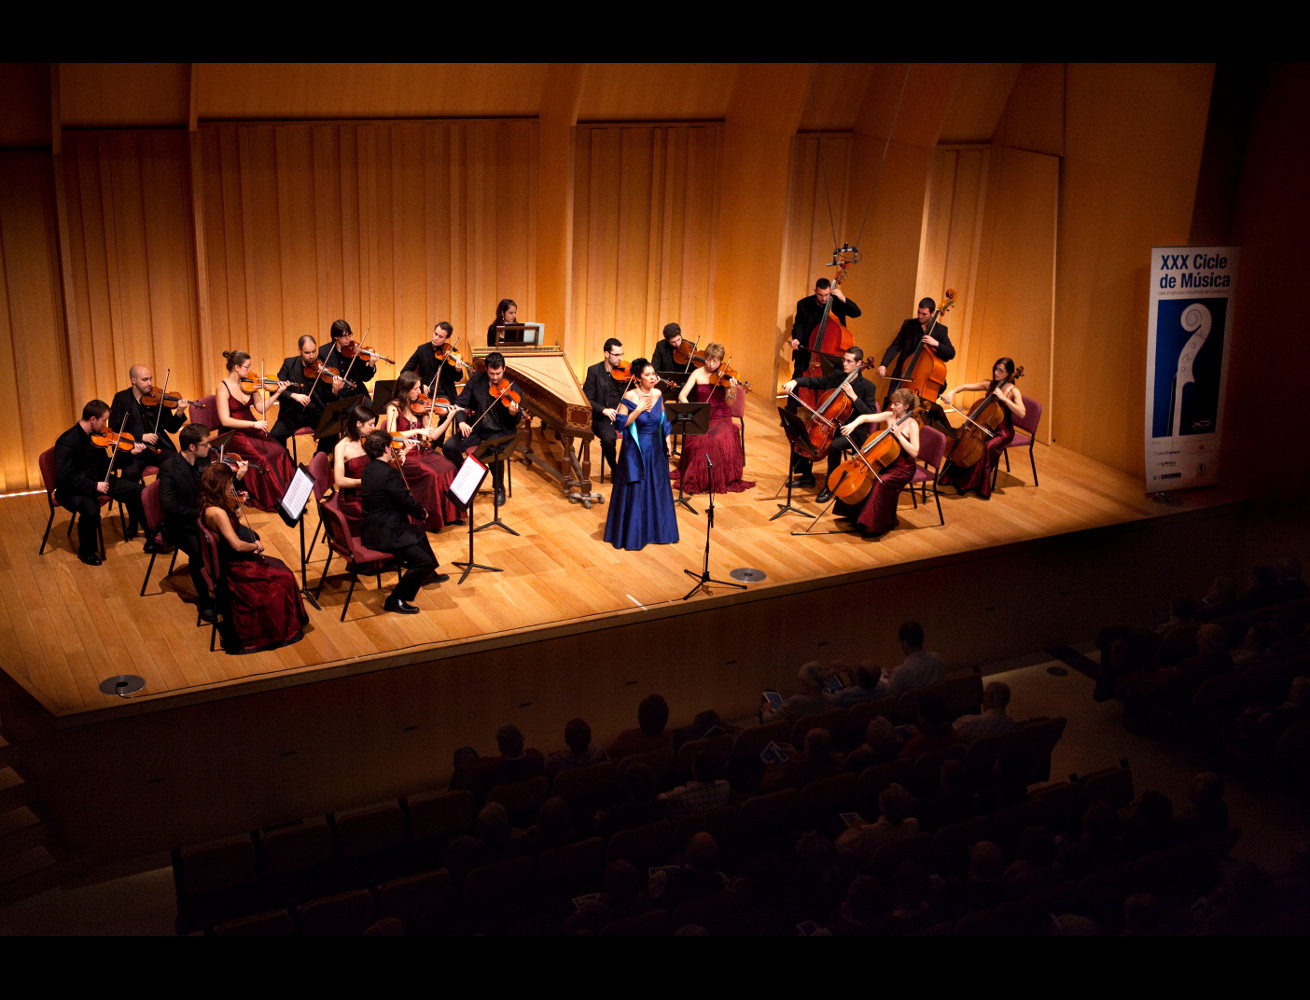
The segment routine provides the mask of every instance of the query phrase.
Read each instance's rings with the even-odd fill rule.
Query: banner
[[[1156,247],[1152,249],[1151,294],[1147,350],[1145,466],[1148,493],[1217,483],[1224,400],[1240,247]]]

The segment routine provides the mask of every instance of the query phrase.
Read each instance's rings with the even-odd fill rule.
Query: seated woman
[[[854,428],[863,423],[886,424],[888,429],[870,435],[862,447],[862,452],[875,450],[881,446],[876,441],[886,442],[884,435],[893,435],[900,446],[900,453],[879,471],[855,517],[857,528],[867,537],[878,538],[897,524],[896,510],[900,493],[913,476],[919,448],[919,426],[916,415],[920,402],[917,396],[909,389],[898,389],[890,396],[890,409],[881,413],[861,415],[842,427],[840,433],[849,436]],[[839,503],[839,509],[856,510],[854,506]]]
[[[417,502],[427,513],[424,530],[438,532],[447,524],[459,521],[459,510],[444,494],[456,474],[456,466],[431,444],[443,435],[458,411],[453,406],[442,421],[434,427],[431,412],[418,415],[411,412],[411,406],[422,393],[422,385],[416,372],[403,372],[396,381],[394,395],[385,407],[385,425],[395,441],[397,435],[404,440],[402,473]]]
[[[345,433],[334,448],[334,482],[337,492],[337,507],[345,516],[353,533],[359,533],[362,514],[360,491],[362,473],[370,460],[363,447],[363,439],[376,428],[376,415],[370,407],[360,404],[354,407],[347,416],[344,426]]]
[[[683,491],[692,494],[708,491],[715,493],[741,492],[754,487],[755,482],[743,480],[744,458],[741,438],[733,422],[732,406],[738,392],[736,379],[721,379],[716,375],[723,364],[725,349],[721,344],[711,343],[705,347],[705,364],[691,374],[679,395],[679,402],[688,403],[694,392],[695,402],[710,402],[710,425],[707,435],[686,435],[678,470]],[[712,469],[707,468],[705,458],[707,452],[712,462]]]
[[[956,487],[961,494],[973,491],[986,500],[990,498],[993,478],[1002,454],[1015,435],[1014,417],[1023,418],[1026,413],[1021,394],[1013,382],[1015,375],[1015,363],[1011,358],[1001,357],[993,365],[993,379],[959,386],[942,394],[941,400],[949,406],[955,393],[966,391],[982,391],[999,402],[1004,421],[985,442],[983,454],[972,466],[961,467],[953,462],[947,466],[943,481]],[[975,414],[982,408],[974,406]]]
[[[240,381],[250,375],[251,357],[244,351],[226,351],[224,355],[227,373],[216,389],[216,405],[222,429],[238,429],[227,450],[239,454],[252,464],[244,482],[250,493],[249,506],[264,512],[273,512],[295,474],[295,467],[287,450],[269,436],[269,421],[265,418],[269,407],[277,401],[289,384],[281,381],[271,394],[261,391],[246,393]]]
[[[227,583],[225,595],[218,598],[223,621],[219,627],[223,648],[230,653],[244,653],[270,649],[299,641],[308,618],[304,609],[295,577],[289,568],[278,559],[263,555],[264,547],[258,536],[240,520],[238,499],[233,489],[234,470],[224,463],[214,462],[207,466],[201,476],[198,506],[202,522],[219,540],[220,573]]]

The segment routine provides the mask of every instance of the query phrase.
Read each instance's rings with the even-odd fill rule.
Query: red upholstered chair
[[[56,490],[57,468],[52,447],[39,455],[38,462],[47,496],[50,514],[38,555],[43,555],[56,511],[60,507],[56,498]],[[99,535],[100,557],[105,558],[105,549],[102,530]],[[72,512],[67,534],[71,539],[71,533],[77,516],[76,512]],[[100,497],[99,501],[102,508],[109,503],[109,497]]]
[[[313,434],[316,426],[303,426],[294,430],[289,440],[291,444],[291,450],[293,461],[299,464],[298,459],[297,439],[301,436],[309,436]],[[315,451],[315,457],[320,454],[326,455],[326,453]]]
[[[735,398],[728,401],[732,411],[732,417],[738,421],[741,439],[743,462],[745,458],[745,432],[744,417],[747,394],[746,390],[739,388]]]
[[[210,652],[214,651],[219,616],[229,613],[230,601],[225,578],[222,573],[217,540],[214,534],[205,524],[202,517],[197,519],[202,559],[202,575],[205,582],[214,598],[216,612],[211,630]],[[198,605],[197,627],[201,624]]]
[[[396,569],[399,577],[400,571],[392,554],[370,549],[351,533],[344,516],[336,506],[333,498],[318,502],[320,521],[323,525],[330,552],[314,596],[317,601],[334,555],[342,555],[346,560],[347,571],[350,575],[350,585],[341,616],[344,620],[360,572],[377,575],[379,588],[381,588],[381,572],[385,569]]]
[[[926,506],[926,485],[931,482],[934,488],[934,497],[939,515],[940,524],[944,526],[944,518],[940,502],[939,488],[940,472],[948,447],[948,440],[944,434],[932,427],[926,426],[920,428],[920,447],[914,474],[909,484],[912,501],[917,508],[917,501],[914,497],[914,487],[918,484]]]
[[[163,530],[164,515],[159,497],[159,483],[157,479],[146,486],[142,494],[142,501],[145,517],[144,529],[147,541],[155,542],[158,551],[152,553],[139,595],[144,596],[159,549],[167,548],[168,544],[164,537]],[[178,550],[174,549],[167,576],[172,573],[176,562]]]
[[[1007,471],[1011,471],[1007,451],[1014,448],[1028,447],[1034,481],[1033,486],[1038,485],[1034,453],[1035,437],[1042,413],[1042,404],[1025,395],[1021,396],[1025,409],[1025,417],[1014,421],[1015,435],[1011,442],[1007,444],[1003,452]],[[993,489],[999,470],[999,462],[993,474]]]
[[[335,475],[333,465],[333,456],[318,451],[311,460],[308,470],[314,481],[313,493],[316,501],[323,502],[335,488]],[[314,532],[306,557],[306,562],[310,561],[320,533],[324,527],[321,519]]]
[[[207,428],[212,431],[221,427],[216,405],[216,396],[211,394],[194,401],[192,406],[188,407],[188,416],[191,422]]]

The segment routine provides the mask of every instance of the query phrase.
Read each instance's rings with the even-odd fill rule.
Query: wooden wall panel
[[[65,249],[71,272],[79,342],[71,374],[76,407],[94,397],[109,401],[114,393],[127,386],[128,367],[139,362],[152,368],[160,385],[171,367],[171,386],[189,397],[204,393],[203,364],[199,353],[194,242],[186,133],[179,130],[136,133],[66,133],[63,140],[62,168],[69,244]]]
[[[359,337],[370,330],[368,343],[401,364],[441,318],[453,322],[462,344],[479,342],[499,297],[516,298],[521,318],[532,318],[535,253],[535,124],[486,122],[358,125],[207,126],[201,129],[206,239],[214,345],[212,384],[222,372],[218,351],[237,346],[274,365],[293,352],[297,338],[308,332],[322,343],[333,320],[345,317]],[[392,378],[396,369],[383,364],[379,377]]]
[[[91,398],[73,400],[61,288],[52,162],[49,152],[6,152],[0,155],[0,364],[22,375],[12,381],[11,418],[17,422],[12,432],[0,438],[0,492],[39,489],[42,485],[37,459],[74,420],[73,409]]]
[[[571,309],[567,353],[577,374],[598,359],[605,339],[614,335],[624,342],[626,357],[649,356],[665,323],[677,321],[691,340],[700,337],[702,345],[719,334],[711,323],[723,134],[722,126],[663,127],[581,127],[576,130]]]

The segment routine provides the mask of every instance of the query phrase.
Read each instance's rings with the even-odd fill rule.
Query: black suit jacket
[[[139,466],[158,465],[170,455],[177,452],[176,446],[168,435],[180,429],[186,423],[186,417],[175,410],[165,409],[161,415],[157,409],[142,406],[130,387],[116,393],[111,402],[109,428],[117,432],[126,415],[125,431],[133,436],[135,441],[142,442],[144,433],[156,433],[157,418],[159,441],[154,451],[148,449],[139,456],[134,457]],[[126,457],[125,453],[120,462]]]
[[[793,349],[794,372],[797,376],[809,366],[812,345],[809,341],[823,313],[824,307],[819,304],[816,295],[811,295],[797,302],[791,338],[800,342],[801,347]],[[841,300],[832,295],[830,299],[832,305],[831,314],[845,325],[847,320],[861,316],[861,310],[852,299]]]
[[[521,406],[518,414],[512,414],[507,407],[491,397],[489,389],[489,376],[483,371],[470,376],[456,403],[467,410],[460,419],[470,425],[474,424],[482,414],[494,405],[495,409],[482,420],[474,431],[475,436],[480,433],[483,440],[494,436],[498,433],[510,433],[516,429],[523,412]],[[503,380],[508,384],[511,380],[508,373]]]
[[[196,458],[194,466],[188,463],[180,453],[174,453],[161,465],[158,478],[160,503],[164,514],[164,528],[166,537],[175,543],[186,531],[193,531],[198,514],[198,497],[200,476],[205,466],[209,464],[209,457]]]
[[[362,358],[346,359],[336,350],[334,341],[319,348],[319,360],[328,366],[338,370],[342,376],[356,383],[356,388],[343,387],[340,396],[329,395],[328,400],[333,401],[338,398],[344,399],[361,393],[365,395],[364,405],[370,405],[371,397],[366,384],[376,376],[377,368],[368,366]]]
[[[400,472],[383,459],[372,459],[361,474],[362,538],[365,545],[378,551],[390,552],[419,542],[419,530],[408,521],[406,514],[422,520],[425,516],[422,507],[415,501]]]
[[[616,408],[623,396],[625,381],[616,380],[605,368],[605,362],[601,361],[589,367],[583,389],[584,394],[591,404],[593,415],[593,421],[604,419],[602,411],[607,408]]]
[[[876,388],[872,382],[865,378],[862,372],[852,381],[851,386],[857,397],[851,406],[857,415],[871,414],[880,412]],[[839,368],[822,377],[803,377],[797,380],[797,388],[814,389],[820,391],[820,399],[827,396],[830,391],[839,387],[845,379],[846,373]]]
[[[906,363],[913,355],[925,333],[916,317],[904,321],[896,337],[886,351],[881,362],[881,366],[890,366],[893,359],[897,359],[895,366],[889,373],[891,377],[900,377]],[[932,330],[931,336],[940,342],[934,352],[943,363],[952,360],[955,356],[956,351],[949,338],[947,326],[938,323]]]
[[[90,435],[82,429],[80,424],[75,424],[57,439],[55,448],[57,499],[62,502],[69,501],[78,496],[93,496],[97,495],[96,484],[102,480],[107,470],[109,460],[104,450],[92,445]]]
[[[402,373],[412,371],[418,374],[425,391],[437,379],[436,396],[445,398],[453,402],[457,393],[457,384],[461,370],[455,365],[437,361],[435,357],[436,348],[429,342],[419,346],[414,353],[401,369]]]

